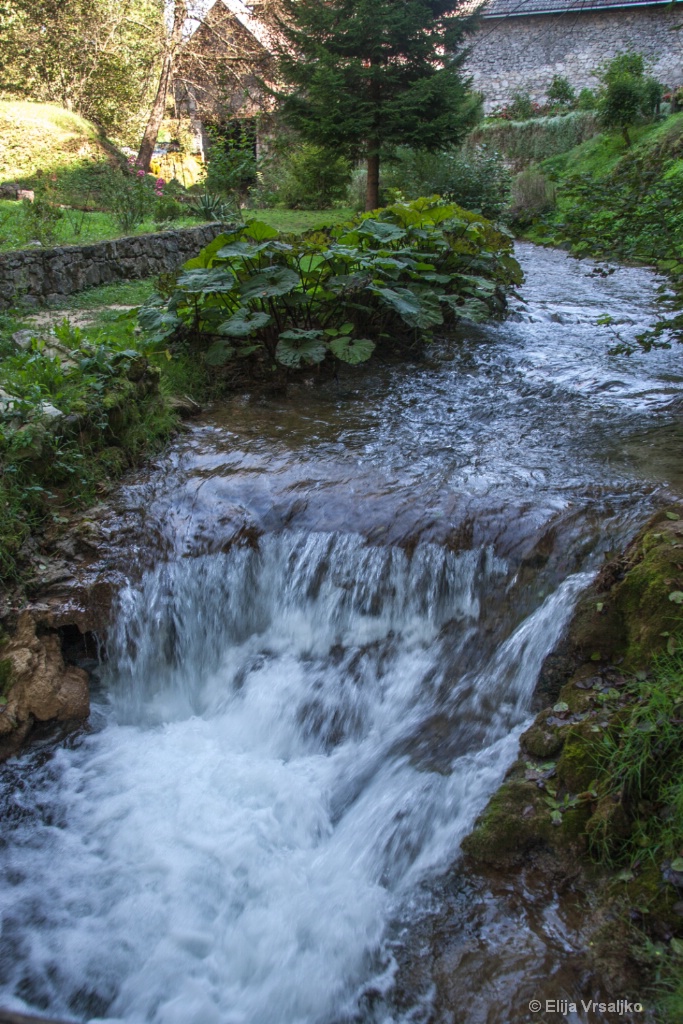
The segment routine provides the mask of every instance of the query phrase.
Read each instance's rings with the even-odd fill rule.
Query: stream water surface
[[[555,999],[592,991],[590,980],[566,968],[582,938],[552,898],[539,920],[457,877],[458,845],[515,756],[543,660],[562,634],[578,596],[608,552],[622,545],[652,510],[683,491],[681,352],[609,357],[610,332],[594,325],[599,314],[612,312],[627,337],[650,321],[657,280],[644,270],[622,268],[606,276],[562,253],[519,247],[528,279],[507,323],[462,332],[455,341],[436,344],[428,362],[343,373],[338,381],[296,385],[286,399],[235,397],[180,438],[156,465],[122,490],[112,525],[126,569],[88,729],[53,748],[29,752],[4,766],[1,778],[0,1000],[6,1007],[84,1021],[136,1024],[342,1024],[346,1022],[502,1022],[528,1019],[514,1001],[555,977]],[[451,922],[450,967],[424,936],[446,900]],[[445,998],[429,968],[437,960],[449,977]]]

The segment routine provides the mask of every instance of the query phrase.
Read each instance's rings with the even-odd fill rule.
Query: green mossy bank
[[[620,135],[603,133],[564,153],[534,165],[555,187],[556,205],[533,221],[520,224],[525,238],[540,244],[562,245],[578,256],[588,255],[651,264],[678,277],[683,271],[683,205],[680,200],[683,183],[683,116],[683,112],[632,130],[633,144],[628,150]]]
[[[661,1021],[679,1021],[683,1003],[683,654],[683,506],[674,506],[656,514],[621,556],[604,567],[579,604],[566,638],[545,663],[537,695],[545,705],[520,739],[521,753],[462,847],[474,870],[513,873],[531,862],[548,863],[570,875],[580,869],[586,887],[593,889],[596,917],[610,921],[604,931],[596,930],[592,950],[597,971],[613,971],[617,961],[627,983],[653,986],[653,998],[660,1001]]]

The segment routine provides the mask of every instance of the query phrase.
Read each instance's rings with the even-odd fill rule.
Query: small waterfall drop
[[[11,838],[0,850],[5,886],[0,900],[0,990],[4,1004],[71,1015],[75,1020],[155,1024],[326,1024],[353,1012],[354,997],[375,970],[387,923],[425,874],[445,867],[512,758],[543,658],[559,637],[587,575],[572,575],[499,645],[487,650],[481,632],[485,612],[512,584],[506,564],[485,548],[454,553],[434,545],[418,545],[410,555],[400,548],[368,546],[358,535],[284,533],[263,537],[258,546],[163,564],[121,595],[103,690],[100,730],[32,767],[30,786],[11,776],[2,795]],[[438,760],[425,740],[436,728],[443,740]],[[482,654],[477,664],[464,654],[475,638]]]

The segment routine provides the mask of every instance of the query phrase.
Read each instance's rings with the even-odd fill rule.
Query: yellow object
[[[178,152],[170,152],[152,161],[150,166],[151,172],[167,181],[175,179],[185,187],[193,185],[204,176],[205,170],[201,161],[192,155]]]

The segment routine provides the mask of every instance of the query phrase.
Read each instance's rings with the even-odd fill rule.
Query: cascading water
[[[482,623],[481,605],[509,582],[507,567],[487,549],[454,554],[434,545],[418,546],[410,557],[398,548],[370,547],[357,535],[284,533],[226,554],[164,564],[122,595],[99,730],[35,768],[30,801],[20,788],[6,793],[12,844],[3,850],[3,876],[12,880],[2,899],[1,982],[17,1006],[45,1007],[82,1018],[179,1024],[286,1024],[332,1020],[353,1006],[353,996],[370,971],[388,919],[426,870],[445,865],[510,760],[542,659],[559,635],[586,576],[573,576],[472,673],[459,669],[462,652]],[[419,740],[436,715],[449,722],[448,751],[437,766],[425,756]]]
[[[430,972],[401,1008],[390,993],[406,991],[398,933],[428,916],[431,896],[477,814],[515,756],[541,664],[562,632],[578,594],[609,548],[620,544],[661,500],[657,488],[680,486],[680,428],[672,414],[682,391],[676,352],[612,359],[598,313],[613,312],[633,332],[643,325],[657,282],[644,272],[624,268],[604,280],[564,255],[525,248],[526,298],[506,324],[489,326],[436,353],[432,366],[380,368],[355,391],[301,386],[286,402],[256,402],[236,396],[218,416],[180,438],[158,467],[124,490],[110,532],[132,582],[121,591],[88,732],[27,753],[4,766],[0,778],[0,1006],[111,1024],[386,1024],[430,1020]],[[498,953],[488,937],[481,987],[468,986],[478,1004],[454,1019],[499,1024],[528,1019],[505,1008],[515,970],[539,979],[568,954],[551,909],[523,935],[517,914],[507,920]],[[511,947],[529,951],[511,970]],[[406,940],[412,966],[422,955]],[[460,903],[465,931],[473,925]]]

